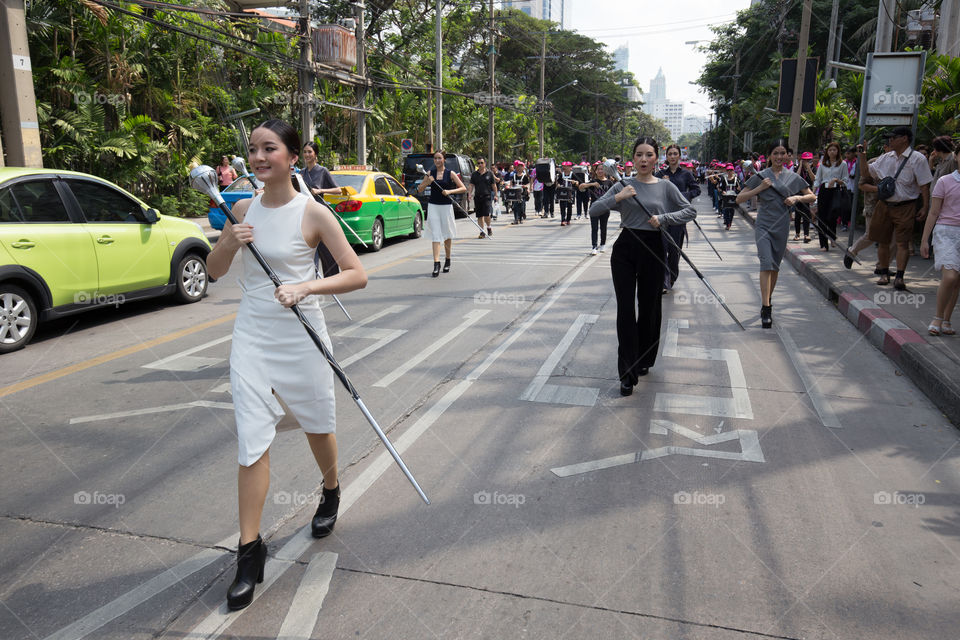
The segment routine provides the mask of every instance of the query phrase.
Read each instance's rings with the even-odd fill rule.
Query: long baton
[[[834,241],[836,245],[844,251],[845,255],[849,255],[856,262],[861,265],[863,264],[856,254],[852,253],[845,245],[838,240],[835,234],[831,235],[829,230],[819,226],[813,221],[809,215],[798,207],[794,207],[794,211],[804,217],[809,223],[814,225],[821,233],[825,233]],[[786,196],[773,183],[773,178],[769,176],[763,176],[771,178],[771,183],[770,187],[779,195],[786,200]],[[759,175],[763,175],[762,171]]]
[[[721,256],[715,247],[709,239],[697,221],[694,219],[692,221],[698,229],[710,247],[722,262],[722,258]]]
[[[746,329],[725,303],[717,291],[711,286],[702,273],[680,247],[669,233],[667,233],[663,225],[657,227],[661,233],[676,249],[681,257],[685,260],[701,281],[708,289],[722,307],[741,329],[745,331]],[[609,166],[605,163],[603,167],[608,176],[618,180],[621,185],[626,186],[625,181],[620,178],[615,166]],[[653,217],[635,194],[632,198],[645,214],[647,214],[649,218]]]
[[[358,392],[308,320],[296,304],[290,307],[310,337],[350,395],[406,477],[426,504],[431,503],[399,454],[363,402]],[[203,165],[190,170],[190,182],[192,187],[206,194],[217,203],[232,225],[239,223],[225,203],[216,186],[215,172],[209,166]],[[252,242],[246,245],[276,288],[283,284]]]

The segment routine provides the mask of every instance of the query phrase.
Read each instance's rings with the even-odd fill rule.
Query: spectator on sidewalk
[[[896,290],[906,290],[904,275],[909,259],[914,222],[925,218],[928,210],[932,177],[926,158],[911,148],[913,134],[910,127],[897,126],[888,135],[891,151],[880,156],[874,164],[868,166],[869,175],[881,187],[883,178],[889,177],[893,179],[895,186],[893,195],[886,199],[880,198],[875,210],[870,232],[870,239],[879,243],[878,251],[880,275],[877,285],[886,285],[890,283],[889,267],[891,259],[888,243],[891,237],[895,237],[897,242],[896,262],[897,268],[893,283]],[[861,164],[866,164],[865,152],[862,145],[857,148]],[[922,197],[922,204],[918,212],[916,202],[918,197]]]
[[[941,280],[937,291],[936,314],[928,327],[929,335],[955,335],[950,320],[960,292],[960,171],[955,170],[938,180],[933,190],[929,216],[924,227],[921,244],[921,253],[924,258],[929,258],[932,237],[932,244],[934,252],[935,268],[941,270]]]
[[[850,269],[853,263],[850,253],[857,255],[862,250],[876,243],[869,239],[869,232],[875,207],[878,201],[876,185],[872,181],[860,179],[859,190],[863,193],[864,203],[863,211],[865,219],[866,229],[864,235],[857,240],[843,260],[845,268]],[[883,140],[882,152],[887,154],[891,149],[887,140]],[[889,245],[891,254],[897,249],[895,239],[891,238]],[[874,275],[880,275],[879,261],[877,262],[874,271]],[[868,160],[868,165],[874,163],[879,156]]]
[[[817,170],[815,179],[813,183],[813,190],[818,193],[817,210],[817,218],[821,250],[825,251],[829,250],[829,240],[836,241],[838,217],[843,217],[843,212],[838,206],[838,198],[845,187],[848,175],[847,170],[847,165],[842,158],[840,145],[834,141],[827,145],[824,159]],[[849,220],[849,208],[844,219]]]
[[[954,142],[951,137],[945,135],[934,138],[931,144],[933,149],[929,157],[930,168],[933,173],[933,182],[930,188],[934,188],[938,180],[942,177],[950,174],[958,169],[958,164],[956,155]]]
[[[236,172],[230,164],[228,156],[224,155],[222,157],[220,165],[217,166],[216,171],[220,188],[221,191],[231,184],[238,177]]]

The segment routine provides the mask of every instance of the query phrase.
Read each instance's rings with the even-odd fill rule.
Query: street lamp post
[[[550,96],[567,87],[577,85],[578,79],[573,80],[541,97],[540,103],[538,104],[539,120],[538,138],[539,148],[539,156],[540,158],[544,157],[544,114],[546,106],[546,99]]]

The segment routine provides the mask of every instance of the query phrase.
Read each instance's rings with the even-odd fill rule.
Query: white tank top
[[[315,248],[308,245],[302,234],[302,220],[308,200],[307,196],[299,193],[286,204],[276,208],[265,207],[262,203],[262,195],[255,196],[247,211],[244,221],[253,226],[254,243],[283,284],[294,284],[313,280],[317,278],[314,261]],[[263,299],[274,299],[274,286],[249,249],[245,246],[242,250],[243,271],[240,281],[241,288],[246,295]],[[303,302],[310,303],[309,297]]]

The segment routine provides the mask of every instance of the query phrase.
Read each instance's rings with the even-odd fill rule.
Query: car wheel
[[[31,295],[21,288],[10,284],[0,284],[0,353],[12,352],[23,348],[32,338],[36,330],[38,319],[36,306]]]
[[[179,261],[175,276],[176,291],[175,296],[180,302],[191,303],[199,301],[206,292],[209,280],[205,260],[196,254],[189,254]]]
[[[375,220],[371,228],[371,242],[369,247],[372,252],[377,252],[382,248],[384,241],[384,230],[382,221],[378,216]]]
[[[422,216],[419,211],[415,214],[414,223],[414,229],[410,236],[412,238],[420,238],[422,235]]]

